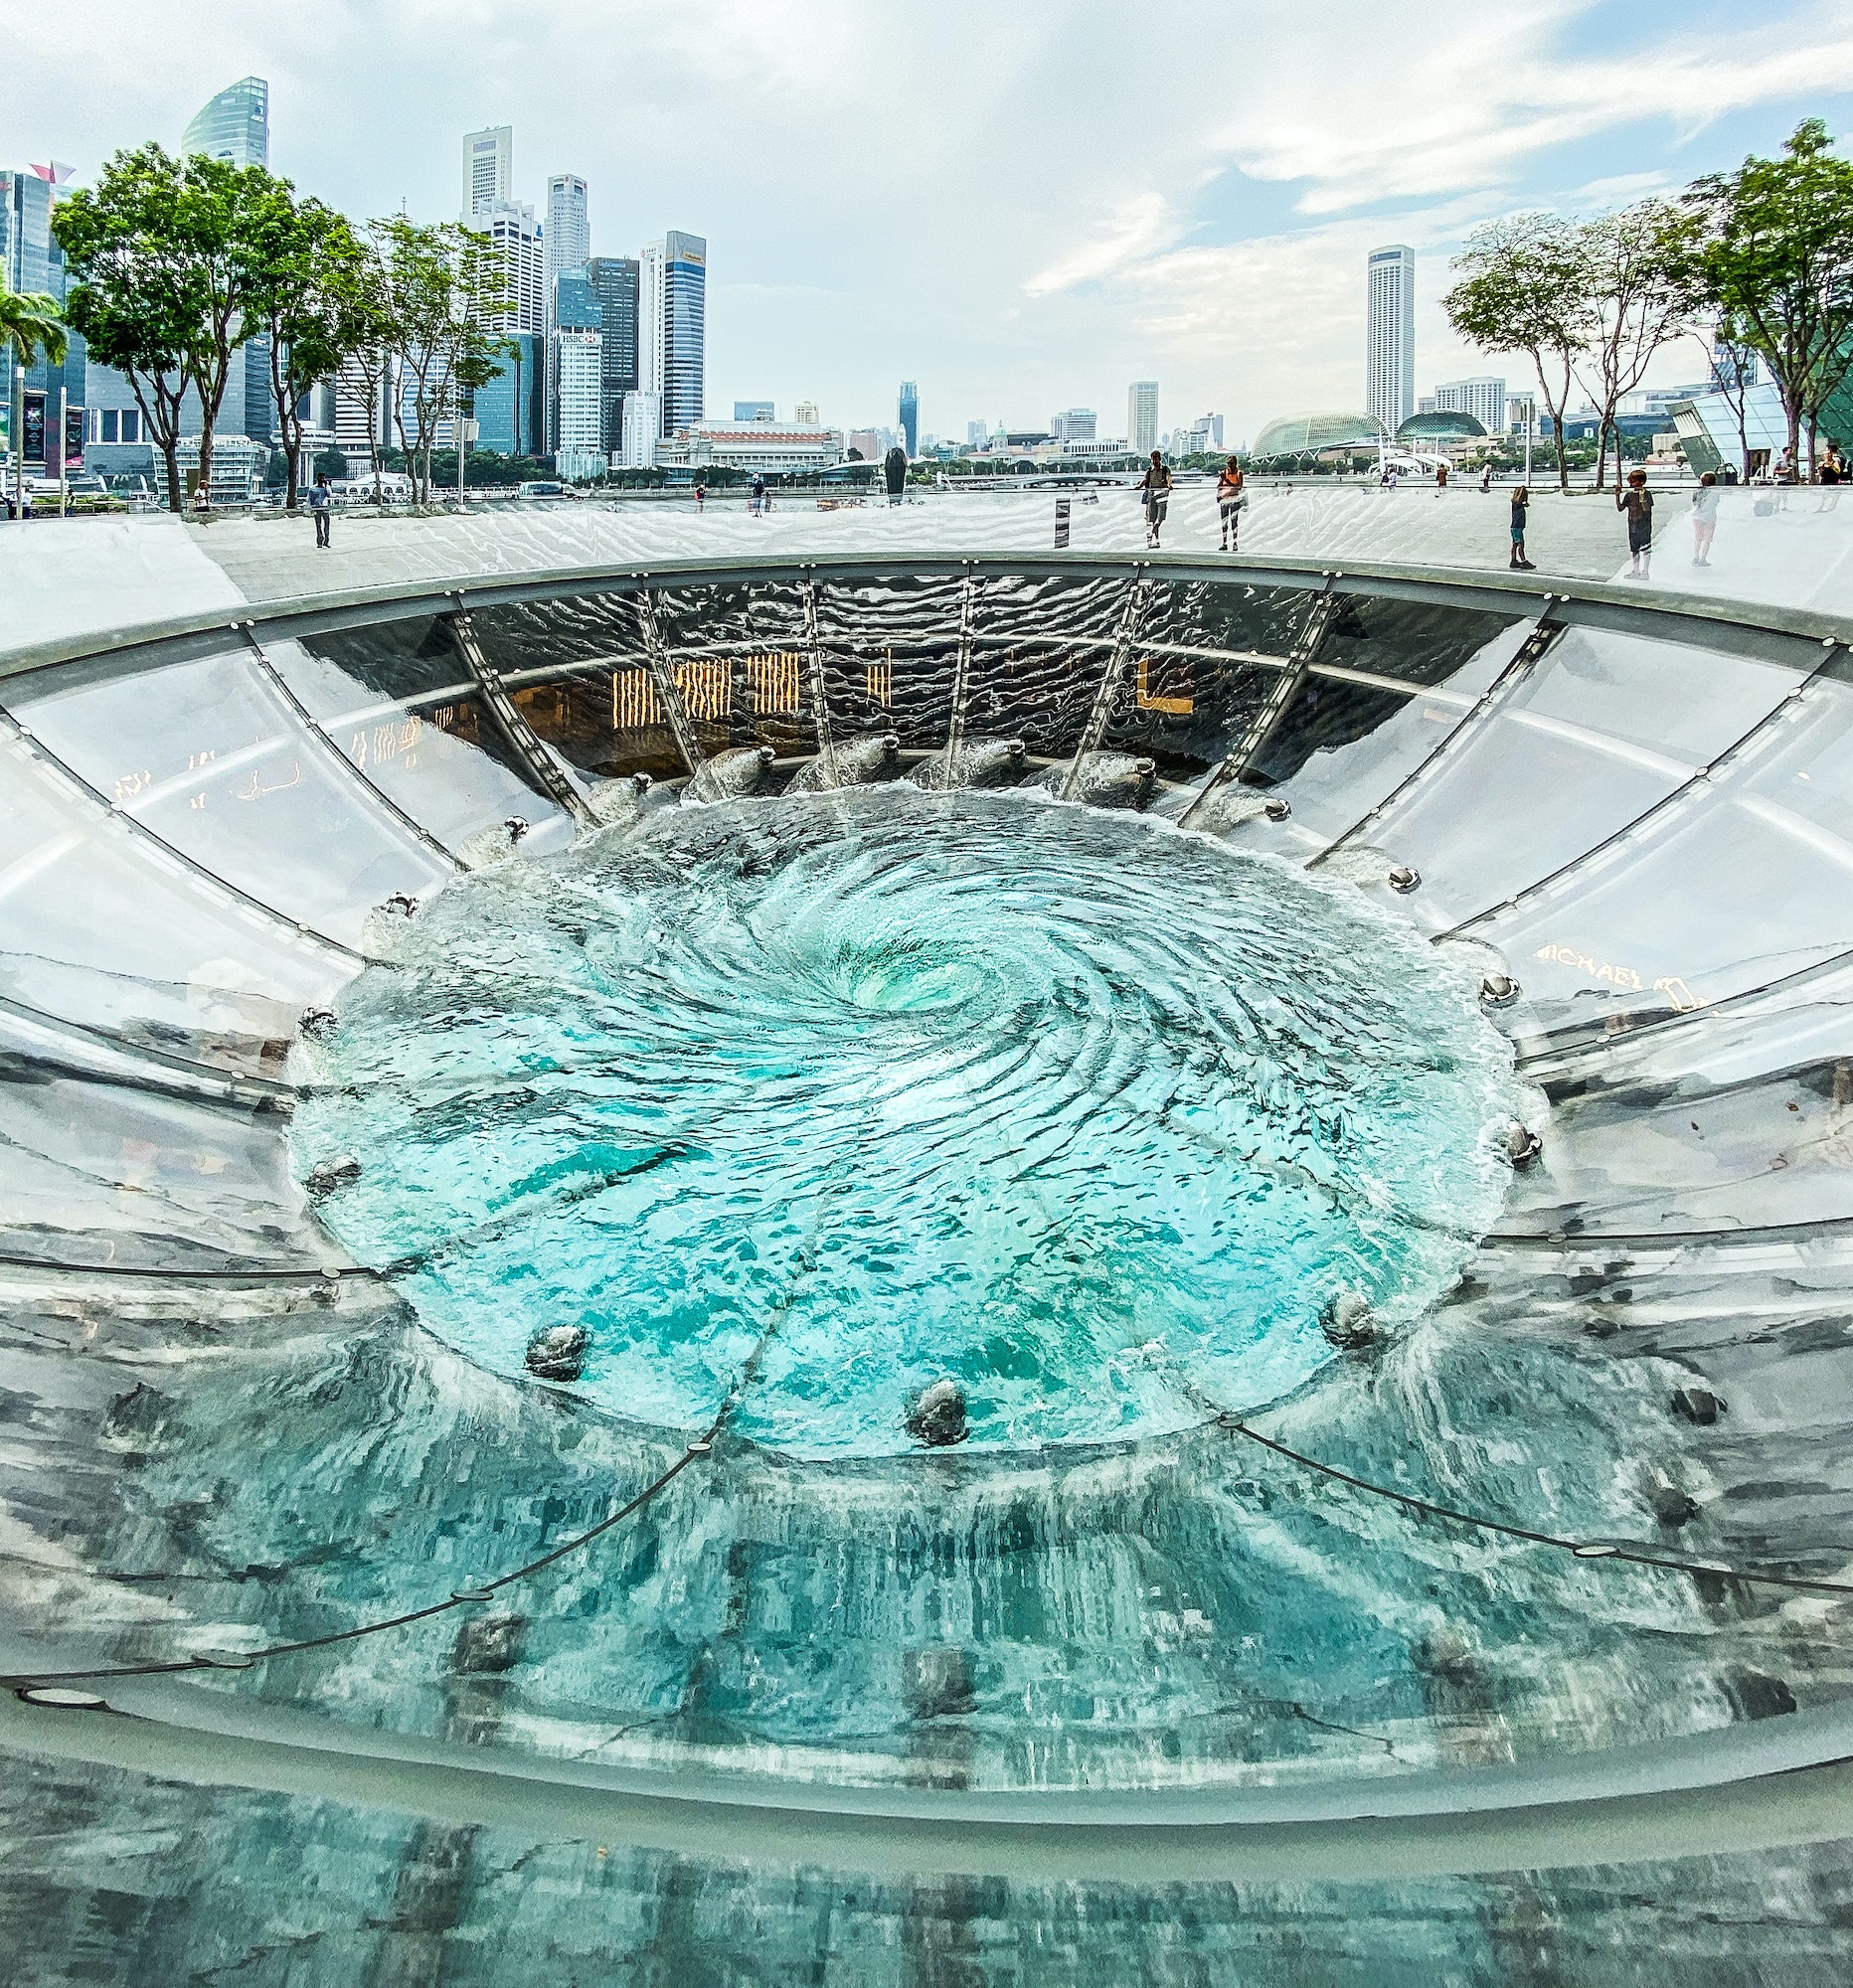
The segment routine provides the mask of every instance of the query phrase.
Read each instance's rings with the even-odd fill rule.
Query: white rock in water
[[[561,1325],[538,1332],[530,1342],[526,1352],[525,1363],[530,1372],[540,1379],[570,1382],[580,1379],[590,1336],[586,1328],[580,1325]]]
[[[1096,806],[1134,806],[1149,793],[1155,776],[1155,761],[1149,756],[1096,750],[1084,755],[1073,796]],[[1062,764],[1043,770],[1031,784],[1059,794],[1067,780],[1070,765]]]
[[[791,792],[814,792],[866,783],[894,767],[899,757],[899,738],[894,732],[859,737],[833,746],[834,781],[830,779],[822,753],[802,767],[791,783]]]
[[[936,753],[917,767],[909,777],[914,784],[929,790],[984,786],[1009,780],[1022,770],[1027,746],[1022,739],[973,738],[965,740],[949,763],[944,752]]]
[[[950,1446],[963,1441],[968,1432],[965,1398],[956,1382],[948,1378],[933,1383],[915,1398],[908,1410],[906,1422],[909,1433],[924,1444],[930,1446]]]
[[[684,790],[684,804],[718,802],[752,793],[758,788],[775,756],[772,746],[729,748],[704,761]]]

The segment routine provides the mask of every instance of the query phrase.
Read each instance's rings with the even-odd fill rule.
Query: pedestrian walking
[[[329,549],[332,506],[332,493],[328,477],[325,473],[319,475],[309,494],[309,507],[314,521],[316,549]]]
[[[1437,496],[1445,494],[1448,485],[1449,465],[1443,461],[1437,464],[1436,473],[1436,479]]]
[[[1159,535],[1165,519],[1172,482],[1172,472],[1163,462],[1161,451],[1155,448],[1150,452],[1150,463],[1141,481],[1140,488],[1147,531],[1147,548],[1158,549]]]
[[[1240,516],[1248,501],[1244,485],[1244,474],[1236,456],[1231,455],[1218,477],[1217,498],[1222,534],[1222,551],[1237,552]]]
[[[1534,564],[1529,561],[1526,550],[1526,536],[1528,521],[1529,491],[1527,486],[1519,486],[1511,497],[1510,528],[1511,550],[1510,566],[1514,570],[1535,570]]]
[[[694,487],[694,494],[695,506],[699,516],[705,509],[706,485],[698,482]]]
[[[750,481],[750,514],[759,515],[764,507],[764,499],[765,485],[762,475],[755,473]]]
[[[1846,467],[1836,440],[1827,441],[1825,453],[1817,466],[1816,479],[1824,492],[1816,509],[1823,512],[1836,510],[1838,501],[1839,488],[1846,479]]]
[[[1653,496],[1647,488],[1646,471],[1637,469],[1629,473],[1625,488],[1616,495],[1616,510],[1626,516],[1630,565],[1629,578],[1648,578],[1652,538],[1652,518]]]
[[[1488,494],[1490,490],[1493,471],[1490,461],[1483,465],[1479,488],[1481,494]]]
[[[1694,556],[1692,564],[1697,567],[1708,567],[1721,497],[1715,473],[1707,472],[1701,478],[1700,486],[1692,496],[1692,519],[1694,538]]]

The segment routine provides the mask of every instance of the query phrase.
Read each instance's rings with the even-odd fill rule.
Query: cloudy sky
[[[547,173],[573,169],[590,181],[594,250],[621,254],[672,226],[710,239],[708,407],[725,414],[735,398],[814,399],[833,422],[894,421],[897,381],[919,379],[923,428],[962,437],[969,418],[1040,426],[1058,407],[1095,407],[1104,433],[1123,434],[1126,383],[1159,379],[1162,426],[1209,409],[1228,414],[1232,441],[1294,408],[1356,406],[1363,398],[1364,253],[1398,240],[1418,250],[1418,387],[1485,366],[1453,342],[1438,308],[1449,252],[1476,221],[1525,206],[1587,211],[1627,201],[1773,147],[1807,113],[1853,135],[1853,0],[63,0],[0,10],[0,165],[61,158],[86,179],[114,148],[156,136],[171,145],[205,97],[248,73],[270,81],[273,168],[359,218],[405,207],[423,220],[456,216],[464,129],[513,123],[518,196],[541,204]],[[1672,384],[1703,370],[1692,347],[1666,358],[1655,378]]]

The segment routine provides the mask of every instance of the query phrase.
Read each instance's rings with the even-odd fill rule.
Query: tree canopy
[[[1597,333],[1597,317],[1589,297],[1585,246],[1576,226],[1549,213],[1531,212],[1489,224],[1473,232],[1453,266],[1460,279],[1442,301],[1449,321],[1460,336],[1490,354],[1523,354],[1531,361],[1556,433],[1561,435],[1577,357]],[[1560,450],[1560,488],[1569,488]]]
[[[1853,163],[1831,154],[1833,142],[1820,118],[1803,119],[1775,159],[1750,157],[1733,173],[1704,176],[1689,188],[1683,200],[1698,227],[1693,251],[1695,287],[1718,312],[1726,332],[1762,360],[1783,401],[1791,459],[1799,462],[1802,430],[1812,430],[1826,402],[1844,381],[1853,362]]]

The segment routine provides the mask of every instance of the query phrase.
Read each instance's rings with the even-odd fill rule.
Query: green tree
[[[200,404],[200,489],[209,493],[214,434],[235,353],[249,336],[253,265],[246,220],[275,183],[261,167],[239,167],[199,154],[179,161],[153,142],[110,159],[94,189],[79,190],[53,216],[52,229],[78,281],[66,313],[98,360],[128,375],[153,436],[167,458],[171,507],[180,509],[176,448],[184,388],[191,384]]]
[[[402,215],[372,224],[378,285],[377,307],[399,365],[400,385],[393,415],[414,480],[417,502],[430,501],[432,447],[438,424],[462,415],[466,396],[494,379],[509,343],[487,330],[484,320],[506,308],[506,277],[487,237],[454,223],[421,226]]]
[[[297,199],[290,182],[275,179],[253,188],[243,224],[247,262],[247,324],[267,336],[271,396],[286,465],[285,508],[295,510],[301,476],[302,402],[318,382],[332,378],[355,353],[379,336],[364,275],[365,254],[344,217],[313,198]]]
[[[1692,261],[1693,226],[1688,212],[1663,201],[1645,201],[1632,208],[1595,218],[1576,231],[1590,320],[1577,371],[1600,418],[1598,438],[1597,489],[1604,489],[1609,449],[1613,447],[1618,486],[1621,456],[1614,413],[1621,399],[1638,388],[1659,348],[1688,331],[1698,299]]]
[[[183,400],[189,383],[188,354],[202,311],[191,265],[170,241],[165,224],[166,209],[177,188],[180,166],[152,145],[139,153],[118,153],[106,167],[96,189],[80,189],[58,207],[51,224],[76,282],[65,301],[67,321],[84,338],[89,358],[126,376],[140,411],[144,431],[165,459],[170,511],[183,508],[177,457]]]
[[[13,355],[16,407],[7,409],[7,432],[9,451],[23,414],[23,374],[41,351],[53,363],[63,362],[67,349],[67,335],[56,298],[42,293],[16,293],[8,290],[0,277],[0,347]],[[18,482],[23,489],[24,467],[23,444],[15,465]]]
[[[1451,325],[1463,339],[1489,354],[1523,354],[1531,360],[1555,433],[1561,437],[1576,358],[1596,332],[1596,317],[1589,301],[1585,249],[1579,231],[1554,215],[1535,212],[1508,218],[1473,231],[1452,266],[1459,279],[1442,301]],[[1560,489],[1568,491],[1567,468],[1559,461]]]
[[[1723,314],[1738,338],[1762,359],[1782,398],[1790,459],[1799,464],[1804,427],[1811,441],[1820,411],[1853,366],[1853,163],[1831,155],[1832,139],[1820,118],[1802,120],[1775,160],[1748,157],[1737,171],[1697,179],[1683,198],[1703,231],[1696,249],[1697,277],[1707,299]]]
[[[67,352],[67,335],[57,298],[41,293],[17,293],[7,289],[0,277],[0,342],[12,353],[21,368],[30,367],[41,353],[54,364],[62,362]]]

